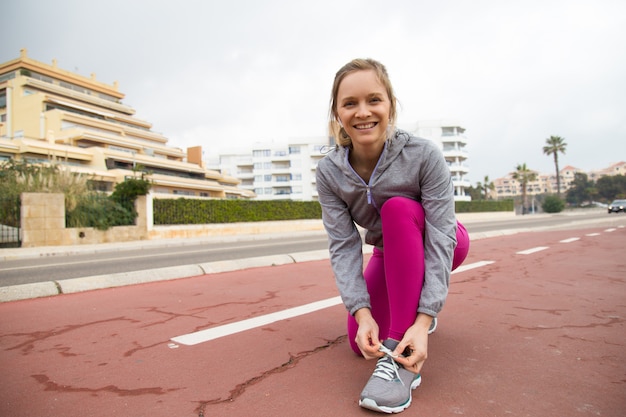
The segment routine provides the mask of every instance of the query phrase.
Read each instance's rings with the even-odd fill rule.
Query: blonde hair
[[[368,70],[373,70],[379,81],[385,88],[390,101],[389,124],[388,132],[393,132],[395,128],[397,114],[396,110],[397,102],[387,71],[384,65],[373,59],[368,58],[366,59],[354,59],[345,65],[336,73],[332,89],[329,110],[329,132],[330,136],[334,137],[335,141],[338,146],[350,147],[352,143],[351,139],[339,122],[337,107],[337,98],[339,86],[346,76],[355,71]]]

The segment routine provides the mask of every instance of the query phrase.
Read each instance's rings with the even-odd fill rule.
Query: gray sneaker
[[[438,318],[434,317],[429,328],[428,333],[429,335],[435,332],[435,331],[437,327],[437,319]]]
[[[380,350],[386,354],[378,360],[375,370],[360,395],[359,405],[364,408],[385,413],[398,413],[404,410],[410,406],[412,399],[412,390],[418,387],[421,382],[421,375],[413,373],[407,370],[395,361],[391,355],[392,350],[396,347],[398,342],[389,339],[383,342]]]

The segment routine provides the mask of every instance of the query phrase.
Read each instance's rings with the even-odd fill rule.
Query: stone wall
[[[152,220],[148,218],[148,199],[151,206],[152,201],[146,196],[137,197],[136,208],[138,215],[135,226],[117,226],[104,231],[93,228],[65,228],[65,200],[63,194],[43,193],[24,193],[21,197],[21,211],[22,247],[56,246],[89,244],[143,240],[148,239],[148,223],[152,224]]]

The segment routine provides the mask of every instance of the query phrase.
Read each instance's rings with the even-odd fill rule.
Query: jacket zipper
[[[356,172],[349,162],[349,150],[346,154],[345,161],[352,171],[363,185],[365,186],[366,190],[366,196],[368,205],[373,205],[377,209],[374,201],[372,197],[371,186],[362,179]],[[385,153],[387,146],[386,142],[384,148],[370,177],[370,182],[375,176],[376,172],[381,160],[384,153]]]

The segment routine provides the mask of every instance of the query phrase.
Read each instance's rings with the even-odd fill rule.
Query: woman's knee
[[[408,215],[417,217],[422,219],[425,215],[422,205],[417,201],[404,197],[397,197],[393,197],[387,200],[383,205],[381,209],[381,216],[384,218],[388,216]]]
[[[469,235],[466,229],[461,223],[457,222],[457,232],[456,234],[457,244],[454,251],[452,270],[456,269],[457,267],[461,265],[467,256],[469,249],[470,244]]]

